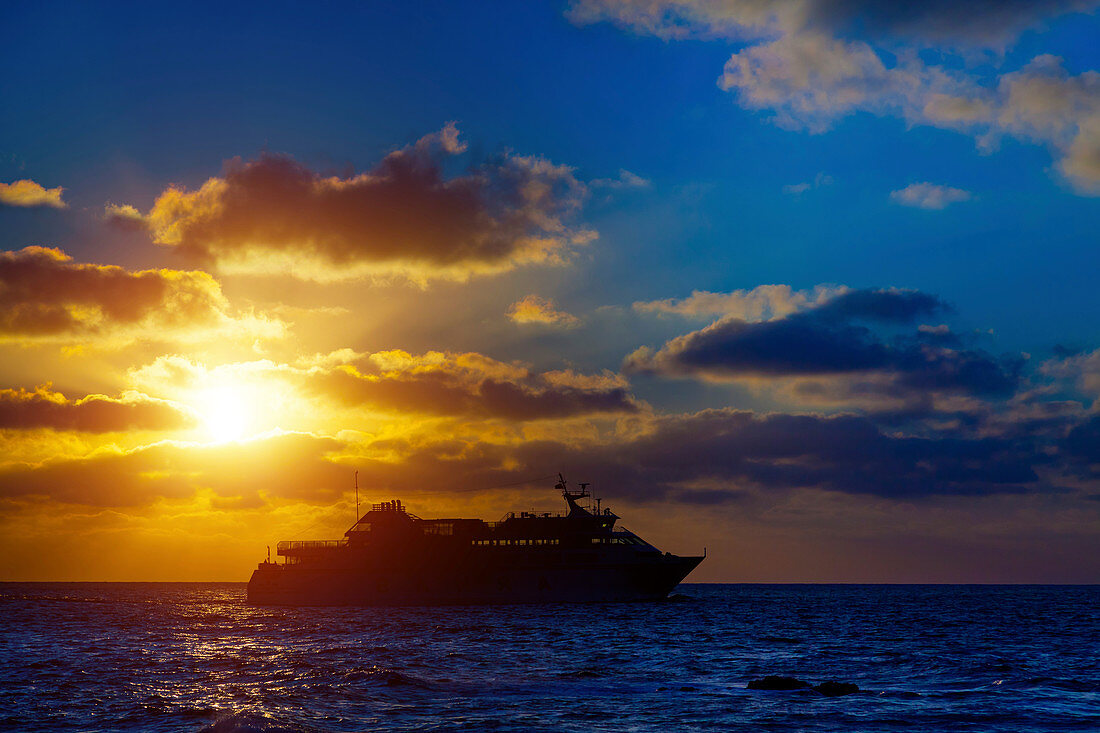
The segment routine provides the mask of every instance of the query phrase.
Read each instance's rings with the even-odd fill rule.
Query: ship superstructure
[[[372,505],[338,540],[278,542],[277,554],[284,562],[262,561],[254,572],[248,586],[249,603],[265,605],[429,605],[652,600],[665,598],[705,557],[682,557],[664,553],[625,528],[616,525],[619,517],[591,496],[586,483],[574,492],[559,475],[558,488],[568,505],[568,512],[511,512],[495,523],[476,519],[422,519],[409,512],[399,499]]]

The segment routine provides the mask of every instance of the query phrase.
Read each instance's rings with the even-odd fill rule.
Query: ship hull
[[[425,606],[648,601],[664,599],[704,558],[654,554],[634,558],[584,562],[584,558],[543,557],[527,558],[494,557],[434,558],[432,563],[394,564],[350,557],[347,562],[327,567],[284,565],[262,563],[254,572],[248,586],[248,603],[255,605],[318,606]]]

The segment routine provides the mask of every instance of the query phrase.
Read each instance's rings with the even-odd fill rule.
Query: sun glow
[[[202,418],[204,429],[212,439],[219,442],[237,440],[245,437],[253,423],[253,414],[250,406],[240,390],[227,386],[220,386],[204,390],[198,398],[196,407]]]

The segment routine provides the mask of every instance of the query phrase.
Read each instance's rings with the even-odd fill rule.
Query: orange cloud
[[[640,405],[629,392],[625,381],[616,375],[593,377],[566,372],[534,372],[522,364],[507,364],[477,353],[430,352],[415,356],[403,351],[389,351],[371,354],[327,371],[312,371],[306,382],[308,387],[337,401],[402,412],[501,419],[518,421],[556,419],[584,415],[639,412]]]
[[[474,274],[507,271],[525,263],[563,263],[575,247],[591,241],[595,233],[567,224],[587,195],[587,187],[575,178],[571,169],[539,158],[505,155],[473,168],[468,174],[448,179],[442,171],[439,158],[463,151],[453,124],[387,156],[372,171],[349,177],[324,177],[286,156],[266,155],[253,162],[232,161],[222,178],[211,178],[194,192],[173,186],[161,194],[146,219],[156,241],[198,261],[228,272],[279,273],[322,281],[397,274],[419,281],[434,278],[464,279]]]
[[[269,405],[279,404],[279,415],[270,415],[261,422],[299,429],[335,426],[324,410],[317,410],[318,397],[330,404],[384,413],[522,421],[561,419],[582,416],[638,413],[645,406],[632,396],[626,381],[617,374],[582,375],[569,371],[536,372],[522,363],[505,363],[477,353],[429,352],[417,355],[398,350],[365,354],[344,350],[294,364],[278,364],[268,361],[227,364],[211,368],[178,356],[162,356],[152,363],[129,372],[133,384],[185,403],[212,385],[231,386],[233,393],[262,395],[249,400],[253,411],[267,412]]]
[[[334,462],[344,445],[340,440],[299,433],[279,433],[244,442],[202,444],[162,442],[127,451],[108,447],[79,458],[54,459],[40,463],[17,463],[0,466],[0,498],[13,502],[47,500],[59,503],[111,507],[147,506],[160,498],[185,498],[204,492],[249,503],[286,499],[328,503],[341,496],[346,486],[348,470]]]
[[[116,399],[95,393],[72,401],[59,392],[51,391],[48,384],[31,391],[23,389],[0,389],[0,429],[12,429],[23,430],[41,428],[95,432],[105,432],[131,430],[167,430],[187,428],[193,426],[194,418],[190,413],[167,401],[155,399],[139,393],[129,392]]]
[[[511,305],[508,310],[508,317],[514,322],[522,324],[538,323],[568,328],[576,326],[580,323],[579,319],[571,314],[556,309],[553,301],[533,294],[525,297]]]
[[[93,334],[98,335],[124,328],[141,328],[171,332],[198,328],[215,330],[236,327],[256,330],[270,337],[281,333],[281,324],[260,318],[235,319],[217,281],[206,272],[163,269],[132,271],[116,266],[76,263],[60,249],[32,246],[16,251],[0,252],[0,337],[69,337]]]
[[[23,179],[9,184],[0,183],[0,204],[23,207],[47,206],[55,208],[66,208],[67,204],[62,200],[63,188],[59,187],[47,189],[33,180]]]

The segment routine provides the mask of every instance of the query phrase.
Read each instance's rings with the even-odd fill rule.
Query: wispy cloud
[[[927,182],[917,182],[909,185],[904,188],[891,192],[890,197],[893,201],[905,206],[934,210],[941,210],[953,203],[967,201],[972,198],[972,194],[965,190]]]
[[[638,188],[647,188],[651,186],[653,182],[625,169],[620,169],[618,178],[606,178],[594,179],[589,182],[589,185],[594,188],[623,189]]]
[[[521,324],[538,324],[569,328],[579,325],[580,321],[576,316],[557,309],[552,300],[533,294],[525,297],[515,302],[508,308],[507,315],[513,322]]]
[[[795,184],[785,185],[782,189],[784,193],[797,196],[816,188],[832,185],[835,182],[832,176],[822,173],[818,173],[812,181],[807,181]]]
[[[103,220],[108,223],[119,227],[123,229],[140,230],[146,228],[146,222],[144,217],[138,209],[132,205],[126,204],[119,205],[111,203],[107,203],[104,209]]]
[[[738,290],[727,293],[718,293],[706,291],[694,291],[688,298],[634,302],[633,310],[642,313],[673,314],[690,317],[728,316],[749,322],[765,321],[786,316],[799,311],[814,307],[846,291],[844,286],[820,285],[811,290],[795,290],[784,284],[758,286],[749,290]]]

